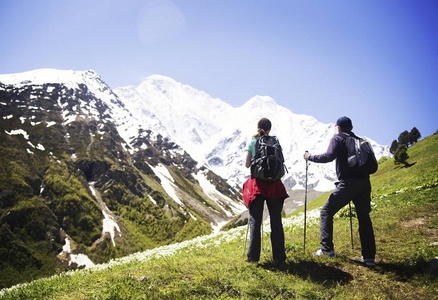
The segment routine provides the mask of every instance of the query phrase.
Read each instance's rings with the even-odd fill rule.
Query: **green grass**
[[[372,176],[373,190],[374,195],[390,194],[403,189],[410,189],[427,184],[432,184],[437,182],[438,178],[437,166],[438,152],[438,134],[427,137],[408,149],[409,158],[407,166],[401,165],[395,165],[393,159],[388,160],[379,165],[378,171]]]
[[[438,190],[436,176],[438,172],[437,162],[438,146],[437,136],[431,136],[408,149],[410,167],[395,166],[392,158],[384,162],[377,173],[372,176],[373,194],[373,210],[371,214],[375,231],[377,248],[376,267],[369,268],[360,263],[360,246],[357,221],[353,221],[354,250],[350,238],[350,224],[348,214],[340,212],[334,222],[334,238],[336,257],[332,259],[315,257],[310,254],[319,248],[319,223],[318,210],[327,198],[326,194],[308,204],[306,253],[303,253],[303,235],[302,208],[284,219],[287,259],[285,265],[277,265],[271,259],[268,222],[264,227],[264,248],[259,265],[244,262],[246,225],[215,236],[200,237],[190,241],[153,249],[86,270],[78,270],[1,291],[0,299],[179,299],[183,298],[200,299],[220,298],[249,299],[255,298],[282,299],[438,299],[438,279],[427,272],[427,264],[438,255]]]

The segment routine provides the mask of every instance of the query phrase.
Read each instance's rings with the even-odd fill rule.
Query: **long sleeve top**
[[[345,138],[338,134],[331,139],[327,150],[324,154],[316,155],[310,155],[308,160],[318,163],[325,163],[330,162],[336,159],[336,173],[339,180],[356,177],[351,173],[350,168],[347,161],[348,156],[347,149],[345,145]],[[345,134],[350,135],[350,136],[355,134],[351,132],[345,132]]]

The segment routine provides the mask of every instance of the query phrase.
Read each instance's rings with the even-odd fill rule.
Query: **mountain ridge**
[[[329,140],[335,133],[332,123],[324,125],[311,116],[294,114],[286,108],[278,105],[274,99],[268,96],[255,96],[239,107],[233,107],[219,99],[210,97],[207,93],[178,82],[172,78],[161,75],[151,75],[136,87],[132,86],[110,89],[95,71],[63,71],[52,69],[42,69],[10,75],[0,75],[4,79],[15,79],[14,83],[34,80],[41,83],[50,78],[72,85],[73,79],[81,80],[85,84],[115,112],[118,130],[125,141],[129,144],[131,139],[135,139],[144,128],[148,129],[174,141],[192,156],[200,164],[211,168],[227,180],[232,186],[241,186],[248,173],[243,166],[243,145],[256,130],[256,122],[262,117],[269,117],[273,124],[272,134],[279,136],[285,153],[286,164],[290,172],[284,179],[286,186],[291,189],[303,189],[304,175],[300,166],[302,152],[307,151],[314,153],[321,153],[325,151]],[[318,167],[317,173],[309,175],[308,182],[311,188],[322,191],[330,190],[336,179],[333,166],[329,163]],[[389,147],[380,145],[368,138],[373,146],[377,157],[390,156]],[[216,146],[229,141],[233,143],[223,148]]]
[[[332,136],[336,133],[333,123],[327,124],[320,123],[312,116],[294,114],[288,109],[277,104],[273,98],[268,96],[255,96],[239,107],[233,107],[217,98],[213,99],[209,95],[165,77],[167,81],[171,80],[171,85],[166,83],[163,88],[154,78],[163,78],[154,74],[142,82],[138,87],[120,88],[113,89],[127,108],[135,98],[136,105],[141,104],[144,115],[152,115],[158,119],[169,137],[183,147],[198,163],[206,165],[228,180],[231,185],[240,186],[248,176],[248,172],[244,167],[244,146],[256,131],[256,125],[258,120],[263,117],[268,117],[274,125],[271,134],[278,136],[282,144],[289,173],[283,180],[289,189],[304,189],[304,179],[305,175],[300,165],[302,153],[307,150],[313,153],[321,153],[325,151]],[[309,174],[309,187],[322,191],[330,190],[336,180],[333,163],[318,166],[316,174]],[[174,98],[179,99],[178,104],[182,103],[192,97],[200,100],[196,103],[202,105],[203,110],[185,109],[179,106],[175,107],[167,104],[165,110],[156,109],[165,101],[156,101],[161,98],[164,91],[168,100],[170,94]],[[380,145],[369,139],[375,150],[377,157],[390,156],[389,147]],[[213,109],[208,106],[213,100],[216,105]],[[184,119],[184,122],[178,123],[177,119]],[[192,102],[188,101],[187,106],[191,107]],[[151,95],[160,95],[155,98]],[[185,89],[180,87],[189,87]]]
[[[44,70],[30,73],[13,76],[0,75],[0,191],[0,239],[4,248],[0,247],[4,258],[0,264],[1,278],[0,285],[51,275],[61,270],[79,267],[83,261],[99,263],[134,252],[215,232],[226,222],[245,209],[240,200],[240,191],[230,186],[221,178],[205,167],[197,167],[197,163],[182,148],[160,133],[134,126],[128,121],[133,117],[119,99],[95,72],[61,72],[49,70],[53,80],[28,80],[48,72]]]

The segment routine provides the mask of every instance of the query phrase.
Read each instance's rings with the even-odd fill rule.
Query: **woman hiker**
[[[252,175],[244,184],[243,192],[245,203],[249,209],[250,239],[246,262],[258,262],[260,258],[261,246],[261,227],[265,199],[269,210],[271,229],[271,240],[273,260],[280,263],[286,261],[285,249],[284,234],[281,216],[284,200],[289,197],[281,180],[273,181],[266,181],[254,178]],[[256,141],[265,135],[269,135],[271,128],[271,124],[270,120],[266,118],[261,118],[258,123],[257,134],[254,135],[246,147],[246,161],[245,165],[248,169],[251,164],[251,159],[256,155]]]

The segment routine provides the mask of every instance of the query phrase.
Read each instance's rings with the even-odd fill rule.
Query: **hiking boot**
[[[258,261],[252,260],[248,258],[248,259],[245,260],[246,263],[258,263]]]
[[[333,250],[328,252],[326,251],[324,251],[320,249],[316,252],[311,253],[316,256],[329,256],[329,258],[333,258],[335,255],[335,254]]]
[[[362,260],[366,266],[375,266],[375,260],[373,259],[364,259],[362,256]]]

